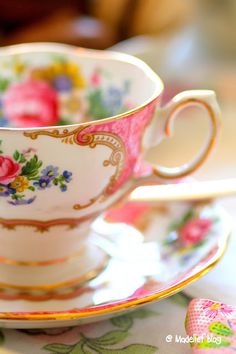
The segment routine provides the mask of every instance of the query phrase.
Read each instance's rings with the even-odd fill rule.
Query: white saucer
[[[203,275],[217,263],[224,253],[231,229],[230,219],[224,209],[212,202],[203,204],[181,203],[152,204],[147,202],[135,203],[128,202],[118,207],[110,210],[93,224],[93,242],[103,249],[109,256],[107,267],[96,277],[81,284],[49,291],[36,290],[32,291],[22,291],[14,289],[0,289],[0,327],[17,328],[44,328],[69,326],[98,321],[164,298],[172,295]]]

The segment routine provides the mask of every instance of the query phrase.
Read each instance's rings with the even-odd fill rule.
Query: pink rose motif
[[[208,233],[212,224],[212,221],[208,219],[192,219],[187,222],[179,231],[180,238],[182,242],[186,245],[193,245],[198,243],[203,240]]]
[[[11,124],[17,127],[35,127],[52,125],[58,122],[58,104],[56,92],[45,82],[38,80],[28,80],[22,83],[16,83],[10,86],[4,96],[3,105],[4,113]]]
[[[20,164],[17,163],[13,161],[11,157],[5,156],[0,155],[0,183],[7,184],[11,182],[19,173],[21,168]]]
[[[98,71],[95,71],[92,75],[90,80],[93,87],[99,87],[101,84],[101,79],[100,75]]]

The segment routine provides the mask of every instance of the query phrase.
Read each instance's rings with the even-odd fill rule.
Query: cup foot
[[[90,241],[82,246],[80,250],[65,259],[59,260],[54,263],[50,261],[41,263],[42,264],[30,262],[26,263],[14,261],[10,264],[5,262],[0,264],[0,289],[5,288],[22,290],[43,291],[50,291],[54,289],[64,288],[82,283],[96,277],[106,266],[109,256],[101,249]]]

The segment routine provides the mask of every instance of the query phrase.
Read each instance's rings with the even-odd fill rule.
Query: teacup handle
[[[195,171],[205,161],[213,147],[217,136],[220,124],[220,111],[214,91],[206,90],[194,90],[190,91],[185,91],[177,95],[172,99],[163,107],[157,107],[154,118],[148,127],[144,136],[143,144],[147,149],[158,144],[166,137],[170,137],[173,131],[174,125],[174,120],[180,111],[191,106],[197,106],[201,107],[207,111],[209,120],[210,133],[207,141],[201,152],[199,154],[194,160],[177,167],[173,167],[153,166],[153,172],[155,175],[164,179],[175,179],[183,177]]]

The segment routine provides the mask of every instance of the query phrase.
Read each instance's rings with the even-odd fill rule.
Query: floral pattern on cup
[[[130,90],[130,84],[129,80],[122,83],[119,87],[111,82],[111,74],[102,68],[94,68],[90,75],[86,79],[77,63],[58,55],[50,55],[48,64],[43,66],[37,66],[28,59],[27,61],[19,56],[14,57],[9,63],[5,65],[11,73],[10,75],[0,76],[0,127],[32,127],[73,124],[85,121],[110,117],[128,110],[133,107],[132,103],[128,102],[126,98]]]
[[[21,83],[13,83],[6,92],[3,101],[5,115],[12,124],[17,127],[44,126],[57,124],[58,116],[58,104],[56,92],[46,82],[38,80],[27,80]]]
[[[101,85],[104,72],[101,69],[97,68],[91,76],[90,79],[90,85],[87,96],[88,102],[88,114],[95,119],[98,119],[102,117],[108,117],[116,115],[121,113],[132,108],[132,103],[128,101],[124,101],[125,95],[129,92],[130,88],[130,83],[128,80],[124,82],[122,87],[118,89],[115,85],[110,85],[104,90]]]
[[[61,172],[58,167],[53,165],[43,166],[43,162],[37,157],[36,151],[32,148],[28,148],[30,149],[20,152],[16,150],[12,156],[4,155],[3,151],[0,151],[0,197],[6,197],[8,203],[15,206],[21,205],[30,204],[36,199],[36,191],[41,191],[52,187],[57,188],[62,192],[68,191],[67,190],[68,185],[72,179],[72,172],[65,170]],[[26,198],[26,192],[34,193],[35,194]]]

